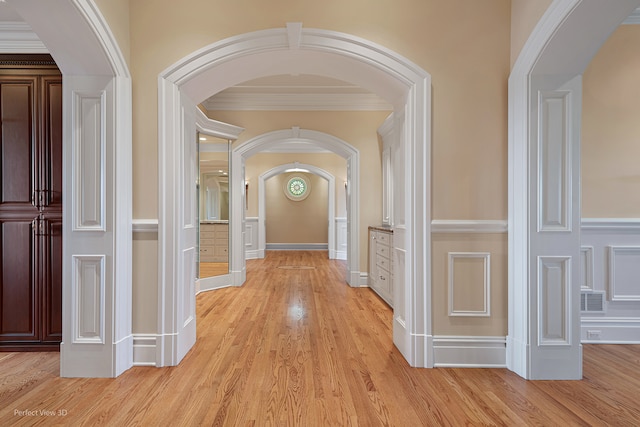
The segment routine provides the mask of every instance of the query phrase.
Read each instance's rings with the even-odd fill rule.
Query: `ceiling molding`
[[[624,25],[636,25],[640,24],[640,8],[636,8],[622,23]]]
[[[216,137],[229,140],[236,140],[245,129],[241,127],[226,123],[214,120],[206,116],[206,115],[200,108],[196,108],[196,127],[199,132]]]
[[[330,94],[312,93],[234,93],[227,94],[221,93],[204,101],[202,105],[209,111],[280,111],[285,110],[300,111],[393,111],[393,106],[374,94],[366,93],[346,93],[340,94],[334,93]]]
[[[20,53],[24,54],[45,53],[49,53],[49,51],[27,23],[15,21],[0,22],[0,53]]]

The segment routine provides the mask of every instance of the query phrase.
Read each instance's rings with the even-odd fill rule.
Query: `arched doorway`
[[[8,0],[7,4],[14,8],[44,44],[63,74],[63,195],[63,328],[60,375],[66,377],[115,377],[133,365],[132,308],[131,286],[132,282],[132,189],[131,130],[131,79],[126,62],[105,20],[92,0],[16,1]]]
[[[636,0],[625,0],[613,3],[584,0],[554,0],[529,38],[513,68],[509,81],[509,332],[507,339],[507,363],[509,368],[527,379],[578,379],[582,377],[582,358],[580,340],[579,282],[580,248],[580,145],[581,75],[594,54],[613,31],[640,3]]]
[[[332,152],[344,158],[347,163],[347,182],[350,195],[347,206],[348,244],[347,263],[348,267],[347,280],[352,286],[359,286],[360,276],[359,255],[360,251],[359,244],[359,193],[360,189],[359,170],[359,151],[346,142],[334,136],[321,132],[296,128],[289,129],[271,132],[258,136],[234,148],[232,155],[232,169],[243,170],[245,160],[255,154],[281,143],[294,142],[314,145]],[[242,205],[244,198],[240,199],[237,198],[233,200],[240,205],[232,205],[232,217],[239,217],[244,210]],[[259,227],[259,247],[265,248],[264,217]],[[329,236],[330,244],[334,234],[330,224]],[[244,259],[240,260],[242,267],[241,271],[244,271]],[[231,235],[232,240],[239,237]],[[306,165],[313,169],[317,169],[312,166]],[[264,205],[260,205],[261,210]]]
[[[159,226],[159,318],[164,320],[158,325],[163,357],[160,365],[176,365],[195,341],[194,295],[189,286],[179,285],[191,282],[190,268],[194,247],[191,236],[193,226],[190,222],[193,197],[189,184],[192,174],[190,141],[194,132],[192,123],[195,104],[226,88],[250,79],[270,75],[295,73],[321,75],[351,82],[376,93],[394,106],[396,131],[399,136],[395,154],[399,167],[395,171],[394,184],[398,189],[394,206],[395,232],[393,255],[396,267],[393,329],[396,346],[413,366],[432,366],[430,243],[430,108],[431,102],[429,74],[405,58],[379,45],[347,34],[315,29],[303,29],[300,23],[291,23],[285,28],[260,31],[241,35],[212,44],[186,57],[170,67],[159,76],[159,181],[160,199]],[[231,226],[231,274],[242,278],[243,249],[238,236],[242,236],[242,221],[235,221]],[[232,182],[241,182],[245,173],[237,166],[232,172]],[[245,196],[237,191],[232,195],[231,205],[239,206],[232,199]],[[242,213],[232,211],[231,218],[241,218]]]
[[[266,201],[266,181],[278,175],[286,173],[292,170],[304,171],[320,177],[327,181],[328,187],[327,208],[328,206],[327,218],[328,222],[327,233],[329,259],[335,259],[335,202],[336,198],[335,183],[335,176],[325,170],[313,165],[298,163],[291,163],[277,166],[263,173],[259,177],[258,187],[259,213],[258,218],[259,226],[258,252],[260,258],[264,258],[266,249],[266,226],[265,226],[267,214]]]

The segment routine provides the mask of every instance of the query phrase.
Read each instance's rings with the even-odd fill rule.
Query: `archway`
[[[63,330],[60,375],[66,377],[115,377],[133,365],[132,306],[132,238],[131,80],[126,62],[105,20],[94,2],[89,0],[7,0],[7,4],[14,8],[44,44],[63,73],[63,175]]]
[[[192,124],[195,104],[226,88],[250,79],[270,75],[295,73],[328,76],[356,84],[378,94],[393,105],[398,144],[394,153],[398,164],[393,181],[399,190],[394,206],[395,232],[393,256],[396,267],[394,281],[396,290],[393,327],[395,344],[412,366],[432,366],[430,247],[430,111],[431,99],[429,74],[405,58],[375,43],[346,34],[316,29],[303,29],[301,24],[293,23],[284,28],[259,31],[230,38],[205,47],[184,58],[159,75],[159,181],[160,201],[159,224],[159,340],[164,357],[159,365],[176,365],[195,341],[195,302],[190,283],[193,275],[190,271],[195,246],[190,236],[194,227],[190,220],[193,207],[193,195],[189,185],[193,173],[191,139],[195,130]],[[231,273],[238,286],[243,282],[243,221],[235,221],[231,226]],[[243,182],[244,171],[237,167],[232,170],[232,182]],[[244,191],[232,193],[231,206],[242,206],[233,198],[244,197]],[[243,218],[244,213],[232,210],[231,218]]]
[[[527,379],[578,379],[582,377],[582,358],[580,340],[579,282],[580,230],[580,143],[581,75],[597,50],[621,22],[640,4],[639,0],[625,0],[613,3],[584,0],[554,0],[530,36],[513,68],[509,81],[509,332],[507,339],[507,366]]]
[[[289,129],[271,132],[255,137],[234,148],[232,155],[232,170],[244,170],[244,163],[246,159],[261,151],[268,149],[282,143],[310,144],[330,151],[344,158],[347,162],[347,183],[351,193],[347,207],[348,241],[347,266],[348,272],[347,281],[353,286],[360,286],[359,253],[359,199],[360,184],[359,175],[359,151],[346,142],[334,136],[321,132],[296,128]],[[264,219],[264,211],[260,213],[262,221],[259,225],[259,248],[265,248]],[[242,204],[244,199],[233,199],[239,206],[232,204],[232,216],[244,211]],[[329,229],[330,249],[334,233],[333,224],[330,222]],[[317,170],[321,176],[323,171],[310,165],[305,166],[310,169]],[[330,186],[330,191],[335,191],[335,186]],[[263,202],[258,207],[264,209]],[[241,262],[244,270],[244,258]],[[261,176],[260,185],[264,182]],[[245,281],[240,278],[238,280]]]
[[[320,177],[327,181],[328,185],[328,210],[327,214],[328,222],[327,232],[328,242],[329,259],[335,259],[335,177],[325,170],[310,164],[292,163],[277,166],[263,173],[259,177],[258,188],[259,210],[259,232],[258,252],[260,258],[264,258],[266,247],[266,193],[265,182],[271,178],[291,170],[302,170]]]

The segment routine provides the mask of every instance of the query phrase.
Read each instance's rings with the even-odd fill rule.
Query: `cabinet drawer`
[[[376,264],[379,268],[384,269],[388,271],[391,271],[391,264],[388,258],[380,256],[377,256],[376,260]]]
[[[389,246],[391,241],[391,236],[389,233],[383,232],[377,232],[377,237],[376,237],[378,242],[383,244]]]
[[[201,240],[208,239],[214,239],[216,238],[216,234],[215,231],[212,230],[208,231],[203,231],[201,228],[200,234],[200,238]]]
[[[388,271],[384,269],[378,269],[377,274],[377,284],[380,289],[385,292],[388,293],[391,288],[390,287],[390,275]]]
[[[388,258],[389,258],[390,254],[390,251],[389,246],[379,244],[377,245],[376,246],[376,252],[378,256],[382,256]]]

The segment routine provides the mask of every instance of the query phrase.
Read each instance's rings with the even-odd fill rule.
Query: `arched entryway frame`
[[[158,365],[173,365],[178,363],[195,341],[195,298],[191,289],[191,262],[195,248],[190,237],[194,227],[191,221],[194,198],[191,187],[193,176],[191,139],[195,130],[192,124],[195,104],[224,89],[257,77],[282,74],[315,74],[339,79],[358,85],[376,93],[394,106],[398,146],[395,152],[399,167],[395,168],[394,183],[399,189],[394,205],[395,233],[393,253],[395,272],[394,342],[412,366],[432,366],[431,297],[430,169],[431,109],[430,75],[402,56],[367,40],[343,33],[314,29],[303,29],[300,23],[291,23],[285,28],[265,30],[232,37],[205,47],[182,59],[159,75],[159,292]],[[243,244],[241,239],[243,223],[232,218],[242,218],[243,212],[232,212],[231,272],[242,277]],[[232,172],[232,182],[242,182],[245,172],[236,167]],[[231,194],[231,205],[239,206],[233,199],[244,196],[243,188]]]
[[[532,33],[513,67],[509,81],[509,334],[507,338],[507,366],[527,379],[578,379],[582,377],[582,357],[580,339],[580,164],[581,75],[599,48],[620,23],[640,4],[639,0],[622,0],[614,2],[587,0],[554,0]]]
[[[106,21],[92,0],[6,0],[7,4],[14,8],[44,44],[63,74],[63,296],[63,328],[61,350],[60,375],[66,377],[115,377],[133,365],[132,306],[132,162],[131,135],[131,79],[126,62]]]
[[[280,174],[286,173],[290,170],[301,170],[318,176],[327,181],[328,187],[328,213],[327,211],[328,223],[327,231],[329,259],[335,259],[335,199],[335,177],[325,170],[313,165],[298,163],[297,162],[277,166],[263,173],[259,176],[258,187],[258,198],[259,202],[258,217],[258,256],[264,259],[266,247],[266,191],[265,182],[270,179]]]
[[[232,170],[243,170],[246,159],[260,152],[271,148],[283,143],[290,145],[299,144],[306,146],[312,145],[332,152],[347,160],[347,179],[349,196],[347,208],[348,240],[347,266],[348,272],[347,281],[353,286],[359,286],[360,275],[359,254],[359,194],[360,190],[359,169],[359,151],[348,143],[332,135],[322,132],[297,128],[269,132],[251,139],[234,148],[232,154]],[[267,245],[264,228],[264,201],[260,198],[259,227],[259,248],[263,248]],[[244,198],[237,198],[233,200],[237,205],[231,204],[232,217],[239,217],[244,211]],[[335,234],[334,225],[330,220],[329,229],[330,248]],[[308,169],[318,170],[318,175],[323,176],[324,171],[311,165],[304,165]],[[242,268],[238,273],[244,277],[244,257],[241,261]],[[335,193],[335,185],[330,185],[329,191]],[[330,211],[335,200],[335,195],[330,201]],[[260,186],[264,182],[261,175]],[[243,277],[237,280],[243,282]],[[335,214],[334,209],[330,213]]]

